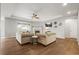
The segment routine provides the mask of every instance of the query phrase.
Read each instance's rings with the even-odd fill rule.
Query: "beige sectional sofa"
[[[20,44],[24,44],[30,42],[32,40],[30,40],[33,35],[33,33],[25,32],[18,32],[20,33],[16,33],[16,39]]]
[[[46,46],[47,45],[55,41],[56,41],[56,34],[54,33],[51,35],[46,35],[48,34],[42,35],[40,35],[38,41],[40,43]]]
[[[50,33],[46,34],[36,34],[38,37],[38,43],[40,43],[44,45],[47,45],[55,41],[56,41],[56,34],[54,33],[48,34]],[[30,40],[31,38],[34,34],[33,33],[25,32],[19,32],[21,33],[16,33],[16,39],[20,44],[24,44],[32,41]]]

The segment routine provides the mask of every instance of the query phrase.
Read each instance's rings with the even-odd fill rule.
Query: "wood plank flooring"
[[[9,39],[5,39],[4,43],[3,41],[3,46],[4,47],[0,48],[0,54],[3,55],[79,55],[79,47],[77,41],[74,39],[56,39],[56,42],[54,42],[51,44],[47,46],[46,47],[40,44],[35,45],[29,44],[31,43],[27,44],[26,44],[22,46],[19,44],[18,43],[15,38],[11,38]]]

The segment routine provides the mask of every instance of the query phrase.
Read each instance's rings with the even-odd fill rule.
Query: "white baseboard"
[[[5,39],[5,37],[1,37],[1,39]]]
[[[13,36],[9,37],[1,37],[1,39],[10,38],[15,38],[17,36]]]
[[[78,39],[75,37],[55,37],[58,38],[64,39],[67,38]]]

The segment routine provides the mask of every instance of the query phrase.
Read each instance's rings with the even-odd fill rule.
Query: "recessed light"
[[[23,26],[21,25],[16,26],[19,28]]]
[[[71,23],[73,21],[71,19],[67,19],[66,21],[65,19],[65,23]]]
[[[63,3],[63,6],[66,6],[67,4],[68,3]]]
[[[67,14],[71,14],[71,11],[68,11]]]

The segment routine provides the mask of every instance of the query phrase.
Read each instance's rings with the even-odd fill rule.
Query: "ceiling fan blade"
[[[33,13],[32,19],[38,19],[40,18],[36,15],[38,14]]]
[[[33,13],[33,16],[37,16],[37,14]]]

